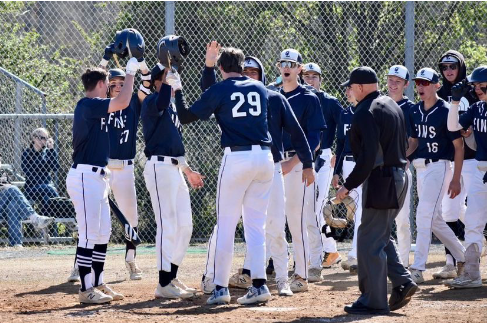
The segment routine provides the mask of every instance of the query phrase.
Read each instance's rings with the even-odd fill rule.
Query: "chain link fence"
[[[130,27],[138,29],[145,38],[147,64],[152,67],[156,62],[156,43],[164,34],[173,33],[184,36],[191,46],[191,51],[185,62],[182,77],[187,99],[190,104],[200,96],[199,79],[204,63],[206,44],[213,39],[225,46],[233,46],[261,59],[269,80],[273,81],[279,73],[275,65],[281,51],[291,47],[300,51],[305,61],[319,63],[323,72],[322,89],[337,98],[346,106],[345,96],[339,84],[347,78],[352,68],[361,65],[372,66],[381,77],[393,64],[404,64],[413,73],[422,67],[437,68],[437,61],[447,49],[457,49],[465,55],[468,71],[487,61],[487,22],[484,18],[487,13],[487,2],[252,2],[227,1],[223,2],[69,2],[8,2],[0,4],[0,65],[20,79],[2,69],[0,75],[0,128],[2,169],[8,169],[25,197],[25,171],[22,166],[22,154],[32,143],[32,130],[45,126],[53,140],[59,166],[49,170],[52,185],[59,196],[66,196],[65,178],[71,163],[71,114],[77,101],[83,94],[79,77],[86,67],[99,64],[105,46],[112,42],[116,31]],[[183,137],[190,165],[207,177],[203,190],[190,191],[194,222],[193,241],[207,241],[215,221],[215,202],[216,182],[222,151],[219,145],[219,130],[215,121],[195,123],[184,127]],[[153,242],[156,228],[149,196],[143,177],[143,138],[139,127],[135,173],[140,221],[139,229],[142,241]],[[35,241],[69,241],[75,231],[69,222],[58,222],[47,231],[39,232],[27,221],[22,228],[24,242]],[[10,243],[6,208],[2,206],[0,217],[0,241]],[[120,242],[124,239],[120,226],[115,223],[112,241]],[[36,56],[27,56],[17,47],[40,49]],[[40,202],[27,199],[38,213],[45,211]],[[406,94],[416,102],[411,84]],[[353,230],[349,229],[341,235],[348,238]],[[416,203],[414,199],[411,215],[413,220]],[[381,87],[385,90],[385,75]],[[36,86],[28,85],[21,78]],[[111,61],[109,67],[116,67]]]

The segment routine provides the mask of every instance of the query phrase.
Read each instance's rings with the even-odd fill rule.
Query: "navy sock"
[[[243,268],[242,273],[242,274],[246,274],[250,276],[251,276],[251,271],[248,269]]]
[[[91,279],[84,279],[91,273],[92,263],[92,257],[93,249],[84,248],[80,247],[77,247],[76,255],[76,259],[79,270],[80,277],[81,283],[81,291],[85,291],[92,287]]]
[[[171,278],[172,278],[171,280],[176,278],[177,277],[178,267],[180,267],[176,265],[172,263],[171,263]]]
[[[253,287],[258,288],[259,288],[266,284],[266,279],[253,279],[252,282]]]
[[[215,286],[216,291],[218,291],[224,288],[225,288],[225,287],[218,285]]]
[[[171,272],[161,271],[163,270],[159,271],[159,284],[163,287],[168,286],[172,279]]]
[[[107,249],[107,244],[98,244],[94,246],[93,253],[93,262],[92,266],[94,273],[94,285],[95,287],[100,285],[103,284],[103,274],[106,255]]]

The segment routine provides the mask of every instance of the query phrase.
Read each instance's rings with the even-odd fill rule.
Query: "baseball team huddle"
[[[343,85],[350,107],[343,108],[337,99],[321,90],[322,70],[317,63],[305,63],[297,49],[282,50],[276,65],[280,74],[276,82],[268,84],[263,65],[257,57],[244,55],[241,50],[230,47],[223,48],[215,41],[208,42],[200,83],[202,94],[191,106],[187,104],[180,75],[189,47],[184,38],[172,35],[164,37],[157,44],[158,63],[150,70],[144,59],[145,43],[139,32],[130,28],[117,33],[114,42],[106,47],[100,67],[87,69],[81,77],[86,96],[76,103],[73,125],[73,163],[66,180],[68,193],[75,207],[79,238],[71,281],[81,280],[80,303],[104,303],[125,298],[104,282],[104,266],[111,229],[108,198],[110,190],[131,227],[137,232],[138,219],[134,169],[138,124],[141,120],[147,160],[144,169],[144,177],[150,196],[157,226],[156,247],[159,277],[155,298],[191,298],[199,291],[178,280],[178,271],[189,245],[192,233],[192,216],[188,182],[194,190],[203,187],[205,177],[192,169],[186,159],[182,136],[183,125],[214,117],[221,131],[221,145],[224,151],[218,176],[216,198],[216,224],[210,237],[200,291],[209,295],[207,304],[226,304],[231,300],[229,287],[247,289],[247,293],[236,300],[240,304],[266,303],[271,297],[266,278],[273,273],[279,297],[308,291],[308,283],[323,281],[323,270],[341,262],[342,269],[361,274],[360,250],[368,246],[356,246],[363,208],[362,185],[353,180],[358,156],[349,138],[357,107],[367,99],[384,97],[376,89],[379,79],[370,67],[356,67]],[[387,95],[399,109],[406,131],[404,153],[409,161],[399,167],[405,172],[407,192],[396,217],[398,257],[404,279],[393,287],[387,310],[397,310],[407,304],[422,282],[433,232],[445,246],[446,264],[433,278],[448,279],[444,283],[451,288],[481,287],[480,262],[487,218],[487,66],[476,67],[468,77],[463,54],[449,49],[438,60],[439,73],[431,68],[421,68],[413,79],[405,66],[393,65],[387,73]],[[342,261],[330,224],[323,216],[323,210],[331,204],[330,185],[338,189],[335,202],[353,203],[354,232],[352,246],[347,258]],[[409,163],[415,168],[419,201],[416,212],[417,235],[413,263],[408,262],[411,249],[410,215],[412,178]],[[236,226],[242,216],[246,247],[244,267],[231,276]],[[143,279],[136,261],[136,244],[127,238],[125,260],[131,280]],[[412,79],[420,100],[416,105],[403,94]],[[292,238],[293,274],[288,277],[289,251],[286,235],[286,223]],[[118,63],[117,57],[129,57],[126,67],[106,70],[112,57]],[[133,93],[135,76],[140,71],[141,83],[137,93]],[[217,69],[224,80],[217,82]]]

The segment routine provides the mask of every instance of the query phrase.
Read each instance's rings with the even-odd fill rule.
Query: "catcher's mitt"
[[[326,205],[323,210],[323,214],[326,224],[331,227],[338,228],[345,228],[347,225],[347,220],[353,222],[356,209],[356,204],[352,197],[348,196],[342,200],[336,198],[332,198]],[[337,205],[341,203],[345,204],[347,211],[346,219],[336,218],[332,216],[333,209],[333,205]]]

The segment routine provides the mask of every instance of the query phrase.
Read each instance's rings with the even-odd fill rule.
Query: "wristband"
[[[151,90],[143,85],[144,84],[140,84],[139,90],[140,90],[147,95],[150,95],[151,94]]]
[[[149,82],[151,81],[151,77],[150,73],[146,73],[148,74],[142,74],[141,76],[141,80],[144,81],[149,81]]]
[[[148,70],[149,70],[149,69],[144,59],[143,61],[139,62],[139,67],[141,71]]]
[[[108,63],[108,60],[105,60],[103,57],[99,64],[101,66],[106,67]]]

